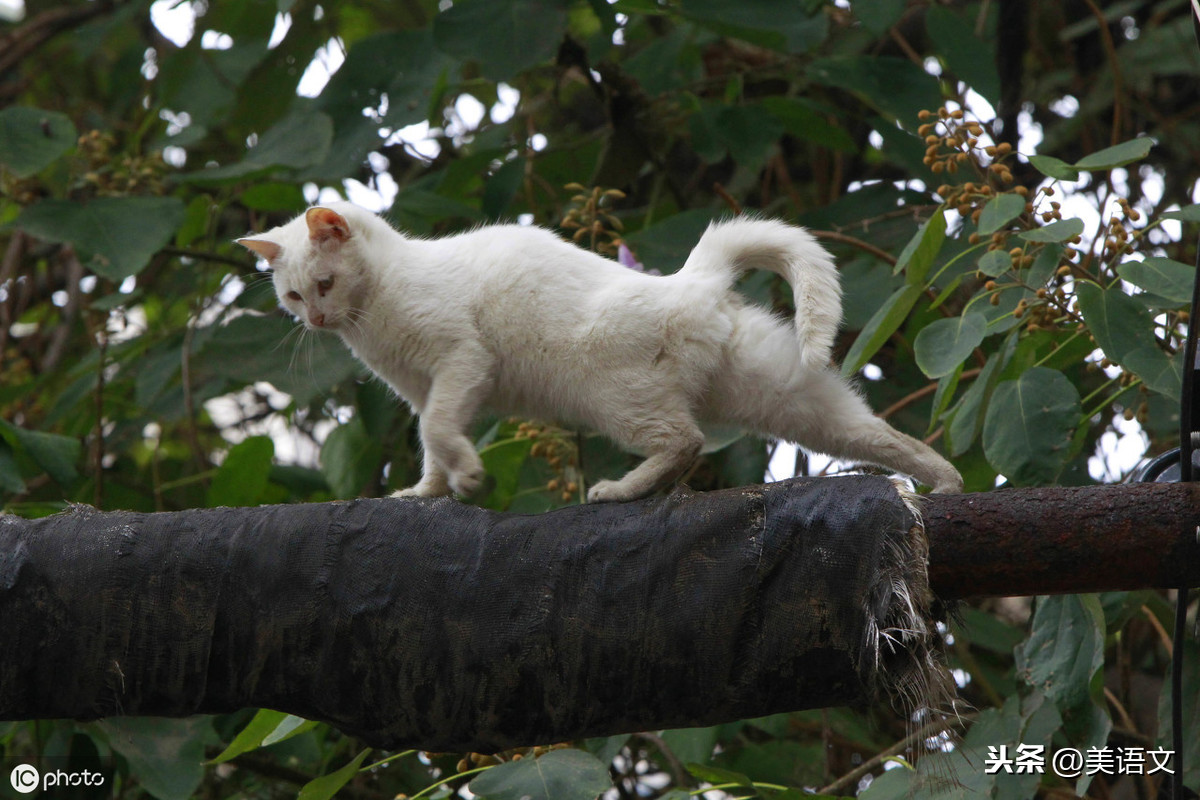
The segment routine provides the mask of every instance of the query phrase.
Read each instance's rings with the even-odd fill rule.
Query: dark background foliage
[[[338,3],[93,1],[39,4],[0,31],[0,491],[6,512],[34,516],[77,502],[142,511],[375,496],[416,480],[414,422],[334,339],[304,334],[277,310],[270,285],[232,238],[282,222],[316,199],[347,193],[416,235],[436,235],[499,219],[542,224],[614,257],[622,245],[645,270],[674,271],[711,218],[749,210],[810,226],[838,256],[847,298],[840,355],[874,406],[896,426],[935,442],[963,472],[969,489],[1120,480],[1140,455],[1170,447],[1176,428],[1200,154],[1200,61],[1186,0],[1096,3],[706,0],[483,0]],[[1165,740],[1158,693],[1166,667],[1165,597],[1143,592],[971,603],[946,634],[969,714],[964,740],[946,753],[887,710],[802,712],[706,729],[621,736],[515,760],[407,753],[383,765],[332,730],[271,712],[182,721],[0,723],[4,752],[115,758],[123,796],[277,796],[309,783],[304,796],[444,796],[469,782],[477,797],[517,797],[552,779],[573,787],[554,797],[676,797],[712,784],[738,796],[800,797],[801,786],[852,795],[892,752],[960,783],[920,783],[919,795],[1151,797],[1161,775],[1085,775],[984,773],[989,745],[1152,750]],[[530,512],[579,501],[587,483],[626,470],[629,459],[599,438],[539,421],[486,419],[475,434],[494,483],[483,504]],[[761,481],[773,446],[734,435],[687,476],[695,489]],[[749,297],[788,312],[789,292],[760,275],[742,284]],[[874,782],[864,797],[904,796],[915,774],[902,765]],[[1189,784],[1200,784],[1197,715],[1191,715]],[[1188,646],[1186,682],[1196,698],[1196,649]],[[225,766],[200,766],[235,741]],[[840,468],[800,456],[798,471]]]

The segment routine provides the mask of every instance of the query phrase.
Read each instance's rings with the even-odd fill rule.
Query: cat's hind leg
[[[693,462],[699,453],[704,441],[704,435],[689,413],[678,411],[673,413],[660,410],[653,419],[641,421],[615,432],[610,430],[608,434],[626,448],[648,454],[644,461],[618,480],[600,480],[590,488],[587,496],[589,502],[616,502],[634,500],[648,495],[679,477]]]
[[[769,431],[774,435],[794,442],[804,447],[839,459],[874,464],[909,475],[938,493],[961,493],[962,477],[950,463],[924,442],[900,432],[875,415],[863,399],[831,370],[809,375],[802,393],[789,399],[789,410],[778,417],[782,429]]]

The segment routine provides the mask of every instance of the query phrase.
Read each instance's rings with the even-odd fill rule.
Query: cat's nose
[[[323,313],[309,314],[309,320],[312,325],[316,327],[324,327],[325,323],[325,316]]]

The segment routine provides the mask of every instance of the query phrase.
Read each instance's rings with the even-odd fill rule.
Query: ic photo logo
[[[40,787],[41,777],[37,769],[31,765],[25,764],[19,764],[10,772],[10,782],[13,789],[22,794],[28,794],[34,792]]]
[[[8,771],[11,788],[21,795],[31,795],[40,791],[47,800],[60,797],[100,797],[110,785],[111,769],[107,772],[75,767],[68,769],[57,769],[44,763],[53,759],[42,759],[41,768],[20,761]],[[9,769],[9,764],[5,764],[4,769]]]

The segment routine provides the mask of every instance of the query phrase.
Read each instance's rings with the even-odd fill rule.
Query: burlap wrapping
[[[533,516],[489,512],[451,500],[383,500],[151,514],[98,512],[84,507],[36,522],[0,516],[0,719],[220,713],[244,707],[268,707],[327,722],[378,747],[482,752],[612,733],[703,725],[805,708],[871,702],[883,696],[911,707],[944,702],[945,672],[935,655],[920,522],[891,481],[873,476],[791,481],[706,494],[681,494],[633,503],[579,506]]]

